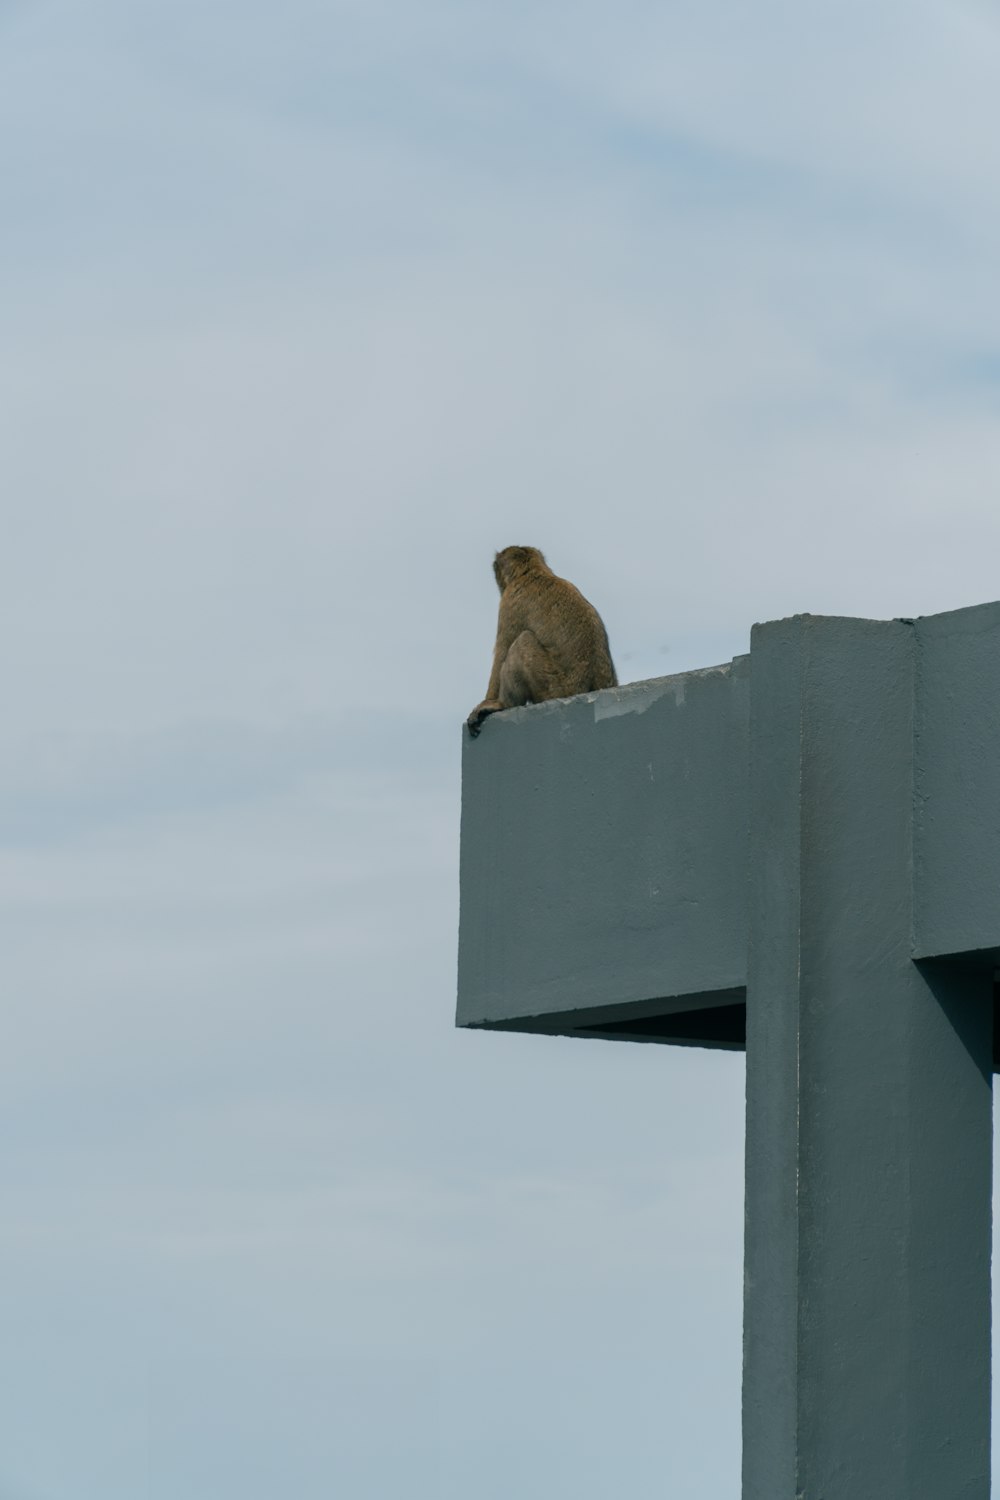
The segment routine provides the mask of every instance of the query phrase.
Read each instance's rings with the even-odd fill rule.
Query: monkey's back
[[[507,590],[513,595],[511,604],[551,657],[558,677],[558,691],[551,696],[570,696],[616,686],[617,680],[605,627],[597,610],[573,584],[546,569],[511,580]]]

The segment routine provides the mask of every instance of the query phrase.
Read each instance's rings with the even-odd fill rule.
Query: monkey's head
[[[494,574],[501,594],[513,578],[534,572],[549,572],[543,555],[538,548],[527,546],[509,546],[496,554],[493,565]]]

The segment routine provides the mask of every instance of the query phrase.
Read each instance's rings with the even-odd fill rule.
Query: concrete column
[[[910,624],[802,617],[755,628],[751,651],[750,884],[747,1025],[746,1242],[744,1352],[744,1500],[989,1500],[992,997],[990,974],[953,963],[917,965],[911,957],[914,633]]]

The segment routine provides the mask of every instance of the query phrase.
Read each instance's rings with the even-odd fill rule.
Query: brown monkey
[[[501,595],[492,669],[485,699],[473,709],[467,720],[470,735],[477,736],[487,715],[512,707],[617,686],[617,679],[603,622],[595,609],[572,584],[551,572],[538,548],[512,545],[497,554],[492,567]]]

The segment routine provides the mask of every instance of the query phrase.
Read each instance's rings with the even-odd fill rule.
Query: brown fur
[[[470,714],[467,721],[471,735],[477,736],[487,715],[513,707],[618,685],[605,628],[596,610],[572,584],[551,572],[538,548],[511,546],[498,553],[492,565],[501,596],[492,670],[485,698]]]

